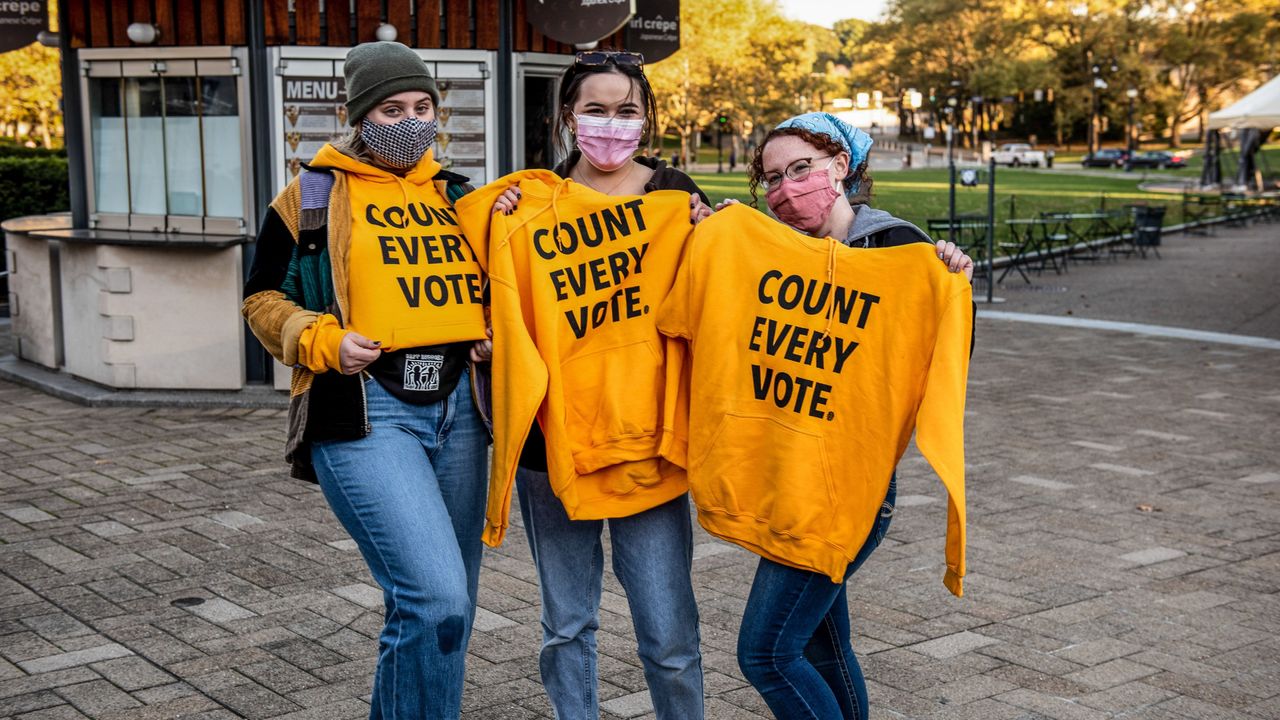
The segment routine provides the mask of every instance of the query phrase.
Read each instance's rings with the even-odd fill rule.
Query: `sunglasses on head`
[[[611,62],[616,65],[628,65],[643,66],[644,62],[643,55],[639,53],[624,51],[584,51],[576,54],[574,63],[584,66],[598,66],[607,64]]]

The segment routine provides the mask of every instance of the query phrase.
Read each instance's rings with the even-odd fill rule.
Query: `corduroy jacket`
[[[349,315],[348,254],[351,238],[351,219],[344,171],[317,166],[306,166],[271,203],[262,223],[256,242],[252,267],[244,289],[242,312],[252,332],[275,359],[292,368],[285,460],[291,463],[293,477],[315,482],[317,477],[311,463],[309,443],[317,441],[359,439],[370,432],[362,374],[346,375],[333,371],[315,373],[298,364],[298,341],[303,331],[323,314],[333,314],[341,325]],[[489,364],[471,364],[472,395],[486,424],[490,425],[488,408]],[[442,195],[452,203],[472,189],[466,177],[441,170],[433,179]]]

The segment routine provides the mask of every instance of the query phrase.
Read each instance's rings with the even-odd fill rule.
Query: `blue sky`
[[[792,18],[829,27],[837,20],[852,17],[870,20],[878,18],[884,8],[885,0],[856,0],[849,2],[842,0],[780,0],[780,4],[785,14]]]

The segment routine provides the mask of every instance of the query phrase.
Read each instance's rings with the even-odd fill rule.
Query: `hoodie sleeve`
[[[663,335],[666,354],[663,417],[663,437],[660,453],[671,462],[688,469],[688,447],[691,392],[693,330],[697,321],[691,316],[700,303],[694,299],[694,249],[700,230],[695,229],[692,237],[686,242],[677,274],[670,291],[659,309],[657,320],[658,331]]]
[[[500,545],[507,533],[516,471],[521,451],[546,392],[549,374],[526,323],[525,307],[509,232],[508,217],[492,215],[493,203],[513,182],[509,176],[479,188],[460,199],[455,206],[463,229],[473,244],[487,246],[493,334],[493,355],[492,359],[494,447],[483,541],[490,546]]]
[[[503,178],[469,192],[461,197],[453,204],[464,234],[482,268],[489,272],[490,266],[490,229],[494,203],[511,183]]]
[[[970,302],[971,290],[966,282],[964,287],[950,298],[940,320],[932,356],[926,374],[925,388],[916,419],[916,444],[939,476],[948,493],[948,514],[945,551],[947,569],[943,581],[948,590],[958,597],[962,595],[962,579],[965,574],[966,515],[965,506],[964,414],[972,320]]]

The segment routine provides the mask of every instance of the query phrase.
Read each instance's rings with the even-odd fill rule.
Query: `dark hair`
[[[763,180],[763,152],[770,140],[782,136],[796,136],[817,149],[833,156],[849,152],[846,147],[828,135],[797,127],[787,127],[771,130],[757,148],[748,167],[748,172],[753,208],[758,206],[758,189]],[[854,168],[840,181],[846,193],[856,184],[860,183],[858,192],[848,199],[851,206],[856,206],[869,204],[873,183],[865,159],[858,167]]]
[[[598,65],[583,65],[576,62],[567,68],[561,78],[559,94],[559,109],[553,131],[553,136],[556,149],[562,155],[568,155],[573,145],[567,145],[565,140],[567,120],[572,113],[572,107],[577,100],[582,85],[589,76],[602,73],[618,73],[628,77],[640,92],[644,118],[644,131],[640,141],[641,146],[647,144],[656,125],[656,98],[641,65],[609,62]]]

